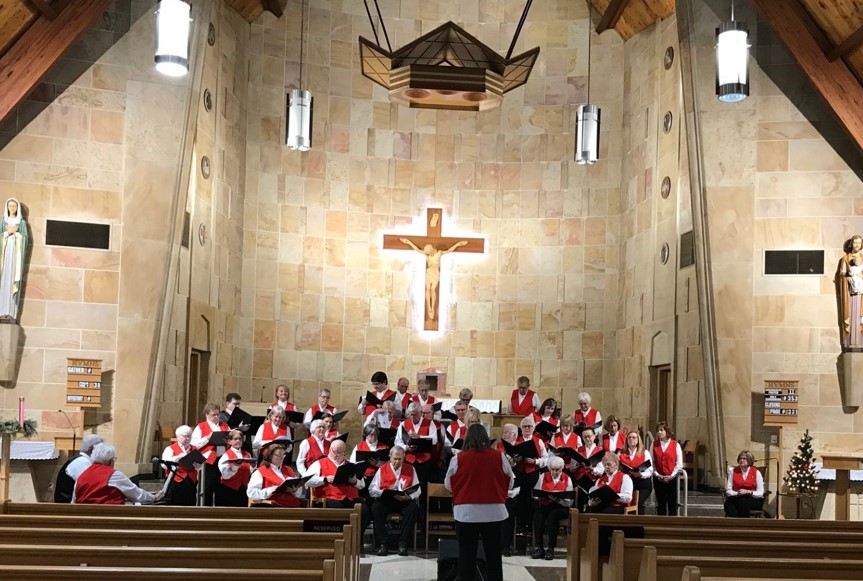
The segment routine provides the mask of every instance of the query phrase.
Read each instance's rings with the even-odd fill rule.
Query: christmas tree
[[[786,471],[786,475],[783,479],[787,485],[789,491],[801,494],[816,494],[820,482],[817,477],[817,472],[814,466],[814,461],[812,443],[812,438],[809,434],[807,429],[800,441],[798,448],[791,460],[791,464]]]

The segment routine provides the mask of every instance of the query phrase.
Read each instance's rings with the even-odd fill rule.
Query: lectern
[[[858,454],[824,453],[821,456],[823,460],[823,468],[836,469],[836,493],[835,520],[840,521],[845,521],[850,520],[850,496],[849,492],[850,484],[850,471],[860,469],[863,462],[863,455]]]

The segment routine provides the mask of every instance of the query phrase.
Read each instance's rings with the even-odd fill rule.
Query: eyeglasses
[[[273,453],[271,456],[271,458],[283,458],[287,455],[285,453],[281,453],[277,452],[278,453]]]

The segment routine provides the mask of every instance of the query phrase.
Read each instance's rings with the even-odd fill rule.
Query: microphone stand
[[[266,386],[262,386],[261,388],[260,397],[260,403],[264,403],[264,399],[263,397],[264,391],[266,388]]]
[[[73,432],[72,450],[75,451],[77,450],[77,437],[76,428],[64,410],[60,409],[57,411],[62,414],[66,418],[69,425]]]

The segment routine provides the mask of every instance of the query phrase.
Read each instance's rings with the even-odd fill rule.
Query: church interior
[[[85,434],[98,434],[116,448],[116,468],[129,476],[149,473],[178,426],[202,422],[204,405],[236,392],[249,413],[265,413],[280,384],[302,412],[314,405],[321,389],[329,389],[351,447],[361,439],[363,416],[354,411],[378,370],[395,380],[434,377],[439,400],[470,388],[476,401],[507,403],[519,377],[527,376],[540,399],[554,398],[565,416],[578,408],[579,393],[590,393],[593,407],[653,440],[658,422],[667,421],[686,448],[687,485],[692,491],[721,490],[740,450],[752,451],[770,492],[770,513],[783,519],[863,521],[863,415],[863,314],[853,278],[853,236],[863,234],[863,6],[861,0],[362,0],[202,0],[191,3],[184,75],[168,76],[155,68],[158,1],[150,0],[9,0],[0,6],[0,198],[17,202],[28,239],[12,310],[0,324],[0,420],[34,420],[38,434],[13,441],[46,443],[48,460],[10,459],[0,479],[13,503],[50,502],[57,471]],[[717,33],[730,19],[749,32],[745,98],[718,100]],[[471,66],[503,66],[465,99],[419,85],[389,69],[400,50],[419,46],[428,69],[460,86],[478,82]],[[822,472],[818,490],[801,501],[789,493],[789,466],[807,434]],[[312,95],[308,142],[291,146],[290,100],[295,89]],[[585,102],[601,109],[593,159],[584,162],[577,135]],[[523,578],[550,579],[536,567]],[[95,388],[85,375],[101,372]]]

